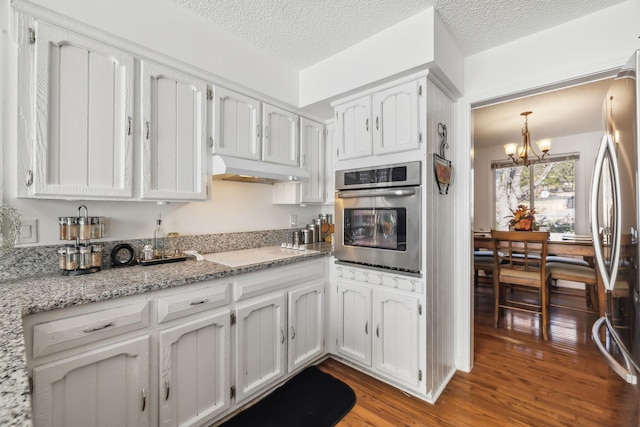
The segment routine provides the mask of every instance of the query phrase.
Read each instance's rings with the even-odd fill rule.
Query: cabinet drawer
[[[423,293],[424,289],[424,284],[423,279],[395,274],[391,274],[371,269],[366,269],[341,265],[335,267],[337,277],[380,286],[397,289],[404,291],[419,293]]]
[[[162,323],[182,317],[227,305],[231,302],[231,287],[229,283],[216,283],[204,288],[194,289],[174,295],[158,297],[158,323]]]
[[[260,295],[298,285],[307,282],[315,280],[324,280],[326,264],[323,260],[312,260],[262,271],[260,271],[238,276],[236,282],[235,297],[236,301],[244,300],[248,298]]]
[[[144,301],[137,303],[103,310],[54,320],[35,324],[33,328],[33,357],[35,358],[97,341],[149,326],[149,301]]]

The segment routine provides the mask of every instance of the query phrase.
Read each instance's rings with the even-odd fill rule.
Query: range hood
[[[213,155],[211,170],[214,179],[264,183],[287,182],[309,182],[309,176],[305,170],[299,167],[282,165],[221,155]]]

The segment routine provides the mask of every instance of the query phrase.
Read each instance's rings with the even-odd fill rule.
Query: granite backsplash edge
[[[280,229],[278,230],[271,230],[184,236],[179,236],[168,239],[167,246],[181,250],[195,250],[203,254],[214,253],[276,245],[290,241],[293,229]],[[28,246],[19,246],[3,251],[0,255],[0,283],[8,281],[59,273],[58,265],[57,250],[66,245],[60,244],[58,245]],[[111,268],[111,251],[117,245],[125,243],[131,244],[138,254],[144,245],[151,243],[152,238],[112,241],[96,240],[91,243],[98,243],[103,245],[103,268]]]

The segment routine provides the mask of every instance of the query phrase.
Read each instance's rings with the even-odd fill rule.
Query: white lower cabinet
[[[373,313],[375,360],[375,369],[408,385],[415,386],[419,385],[418,337],[418,326],[420,304],[418,298],[376,289],[373,296]]]
[[[288,293],[288,328],[289,332],[288,349],[288,371],[291,372],[309,362],[322,354],[324,347],[324,286],[324,281],[318,281],[313,284],[295,290]]]
[[[362,363],[368,366],[371,366],[371,298],[372,292],[371,288],[339,280],[338,285],[338,320],[339,318],[337,351],[341,354],[352,360]]]
[[[285,295],[282,291],[265,297],[257,297],[236,306],[236,379],[235,383],[236,391],[236,401],[239,402],[254,394],[280,378],[286,373],[285,354],[286,336]]]
[[[33,418],[35,426],[196,426],[211,425],[259,396],[321,357],[325,351],[325,280],[327,263],[323,260],[312,260],[281,267],[154,292],[45,312],[25,317],[24,324],[28,369],[33,379]]]
[[[106,426],[129,426],[133,427],[149,425],[149,336],[137,338],[106,346],[38,366],[33,369],[33,421],[35,426],[67,427]]]
[[[379,273],[364,269],[337,267],[336,336],[337,353],[349,360],[365,367],[374,373],[391,380],[395,383],[416,390],[421,383],[420,350],[420,330],[422,282],[418,279],[384,273]]]
[[[196,425],[219,414],[230,407],[230,310],[224,309],[213,314],[205,313],[190,321],[182,323],[159,333],[160,369],[160,426],[181,426]]]

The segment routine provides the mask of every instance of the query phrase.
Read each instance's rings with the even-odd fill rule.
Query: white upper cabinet
[[[337,148],[337,158],[340,160],[370,156],[372,154],[371,133],[371,98],[368,96],[337,106],[336,109],[336,115],[338,127]]]
[[[215,118],[213,154],[217,154],[254,160],[260,160],[262,155],[260,142],[261,124],[261,102],[257,100],[217,86],[214,90],[214,107],[211,113]]]
[[[325,140],[324,125],[320,123],[302,117],[300,120],[300,133],[301,167],[306,170],[309,175],[309,182],[301,184],[301,202],[306,203],[320,203],[324,202],[325,148]]]
[[[133,194],[132,171],[134,58],[130,55],[90,38],[27,18],[22,18],[19,28],[19,91],[19,133],[19,195],[26,197],[65,198],[131,198]]]
[[[266,162],[294,166],[299,166],[299,148],[298,125],[298,115],[294,114],[290,112],[267,104],[263,104],[263,155],[262,160]]]
[[[419,149],[422,140],[421,122],[420,118],[424,111],[421,107],[425,103],[420,98],[425,92],[426,78],[419,79],[403,83],[339,105],[335,106],[337,129],[334,142],[337,146],[336,156],[338,161],[365,157],[373,155],[377,156]]]
[[[326,130],[325,134],[326,138],[325,160],[324,171],[324,180],[325,204],[335,204],[335,170],[334,165],[336,158],[336,149],[337,145],[335,141],[336,127],[335,121],[332,120],[326,124]]]
[[[206,118],[205,111],[206,83],[196,78],[148,61],[141,61],[142,84],[141,88],[142,110],[140,128],[142,160],[142,198],[156,200],[206,200],[205,169],[205,147],[206,133],[205,122]]]
[[[373,136],[373,150],[376,155],[419,149],[420,144],[419,113],[419,95],[423,80],[409,82],[377,93],[372,96]]]

